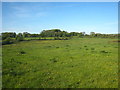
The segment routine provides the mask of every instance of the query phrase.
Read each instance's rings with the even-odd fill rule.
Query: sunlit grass
[[[4,45],[3,48],[3,87],[4,87],[27,88],[27,87],[32,88],[117,88],[118,82],[118,75],[117,77],[118,69],[118,46],[117,42],[111,42],[115,40],[116,39],[108,39],[88,38],[72,38],[74,39],[66,40],[55,40],[49,41],[51,40],[33,41],[26,41],[14,44],[8,45]]]

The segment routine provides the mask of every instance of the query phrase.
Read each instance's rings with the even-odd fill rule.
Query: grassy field
[[[3,58],[3,67],[2,65],[3,71],[3,88],[11,88],[9,87],[18,88],[117,88],[118,86],[118,42],[112,42],[116,40],[115,39],[111,39],[89,38],[72,38],[74,39],[66,40],[41,40],[25,41],[14,44],[7,45],[3,45],[3,50],[2,48],[3,55],[2,60]]]
[[[2,46],[0,44],[0,90],[2,87]]]

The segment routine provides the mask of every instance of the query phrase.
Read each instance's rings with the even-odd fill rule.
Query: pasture
[[[2,68],[3,72],[2,81],[2,87],[5,88],[12,88],[10,87],[17,88],[117,88],[118,86],[118,42],[112,42],[116,40],[115,39],[95,38],[72,38],[74,39],[66,40],[39,40],[27,41],[19,42],[15,44],[3,45],[2,50],[2,61],[3,65]]]

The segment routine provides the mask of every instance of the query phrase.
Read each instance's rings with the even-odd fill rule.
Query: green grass
[[[3,88],[11,88],[9,87],[18,88],[117,88],[118,86],[118,74],[117,76],[118,70],[118,43],[116,42],[112,42],[116,39],[110,39],[90,38],[74,38],[70,40],[44,40],[28,41],[20,42],[16,44],[6,45],[3,46],[3,84]]]
[[[2,87],[2,46],[0,46],[0,90]]]
[[[26,40],[33,40],[46,39],[54,39],[54,37],[44,37],[46,38],[42,37],[27,37],[23,39]],[[61,38],[63,37],[58,37]]]

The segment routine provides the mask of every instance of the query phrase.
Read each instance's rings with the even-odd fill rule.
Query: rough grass
[[[3,88],[11,88],[9,87],[18,88],[117,88],[118,86],[118,74],[117,76],[118,70],[118,43],[116,43],[110,42],[114,40],[115,39],[107,39],[89,38],[91,39],[85,38],[73,38],[75,39],[67,40],[58,40],[32,41],[21,42],[16,44],[6,45],[3,46]]]
[[[0,44],[0,90],[2,87],[2,46]]]

